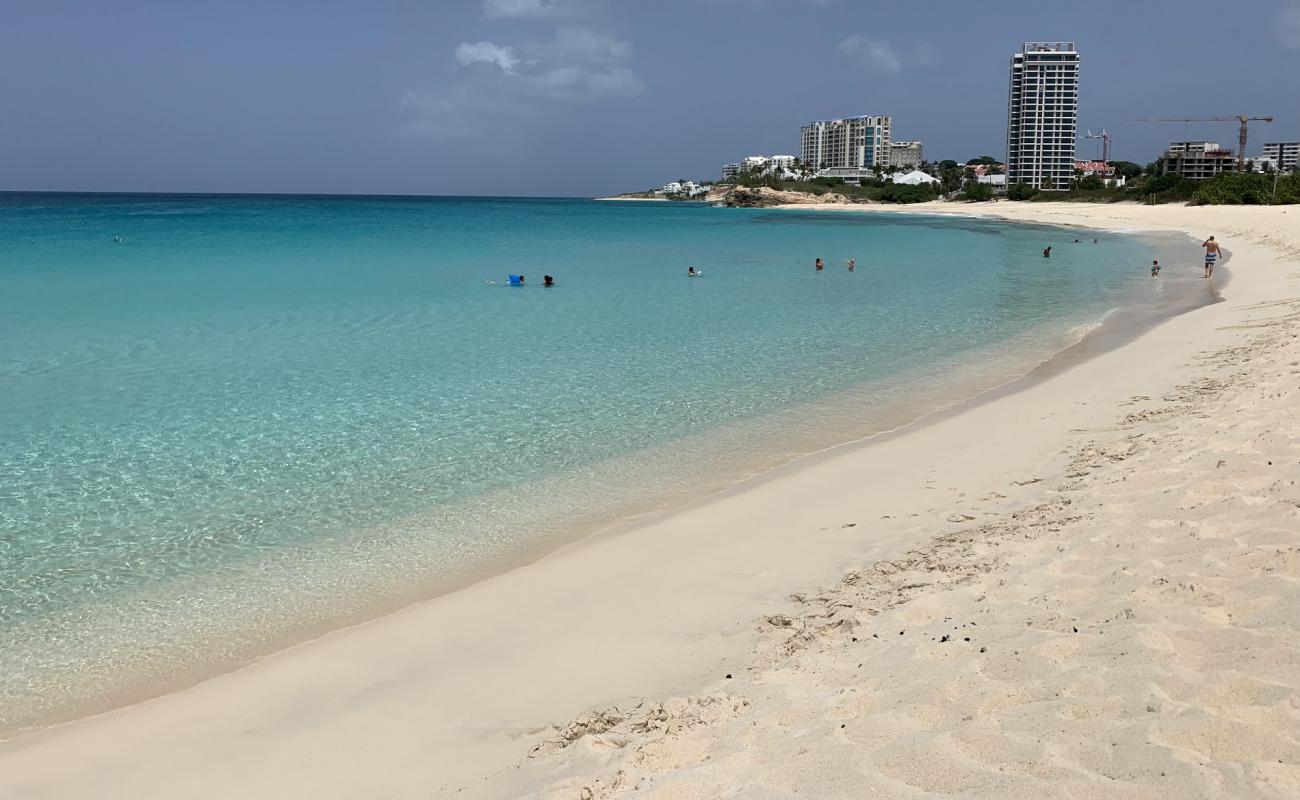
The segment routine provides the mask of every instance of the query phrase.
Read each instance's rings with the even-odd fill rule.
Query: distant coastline
[[[596,197],[592,198],[593,200],[606,201],[645,201],[668,202],[668,198],[663,196],[657,196],[652,192],[634,192],[608,196]]]

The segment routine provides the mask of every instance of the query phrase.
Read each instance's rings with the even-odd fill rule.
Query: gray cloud
[[[1293,3],[1288,7],[1284,8],[1280,11],[1278,19],[1278,35],[1285,46],[1292,49],[1300,49],[1300,3]]]
[[[567,0],[483,0],[483,11],[488,18],[551,18],[572,16],[575,12],[575,5]]]
[[[861,34],[853,34],[840,42],[838,48],[842,54],[854,62],[874,70],[890,74],[898,74],[902,68],[902,59],[888,40],[872,40]]]
[[[636,96],[644,90],[644,84],[631,67],[632,49],[628,43],[603,33],[582,27],[561,27],[550,40],[504,45],[488,41],[460,43],[453,52],[461,71],[455,80],[434,91],[406,93],[400,102],[408,118],[402,126],[402,133],[438,140],[472,136],[491,130],[490,121],[512,115],[542,113],[551,102],[580,103]]]

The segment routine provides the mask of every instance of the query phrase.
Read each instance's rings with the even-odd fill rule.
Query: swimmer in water
[[[816,258],[815,263],[815,271],[822,271],[824,268],[824,264],[822,258]]]
[[[688,277],[696,277],[703,273],[697,271],[694,266],[688,266]]]
[[[1153,260],[1150,273],[1152,278],[1158,277],[1160,272],[1161,268],[1157,260]]]
[[[1050,258],[1051,254],[1051,246],[1049,246],[1043,250],[1043,258]]]
[[[847,269],[851,272],[855,270],[855,260],[851,258],[847,260]]]
[[[554,287],[554,278],[548,274],[549,275],[544,275],[543,282],[544,280],[544,287]]]

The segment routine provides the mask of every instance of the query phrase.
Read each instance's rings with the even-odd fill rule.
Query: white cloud
[[[1292,49],[1300,49],[1300,2],[1284,9],[1279,13],[1278,22],[1278,35],[1285,46]]]
[[[902,69],[902,60],[890,42],[886,40],[872,40],[861,34],[853,34],[840,42],[838,48],[843,55],[852,60],[874,70],[891,74],[898,74]]]
[[[455,57],[462,66],[466,66],[477,63],[495,64],[502,72],[511,73],[519,62],[510,47],[503,47],[490,42],[484,41],[476,43],[462,43],[455,49]]]
[[[408,92],[400,101],[408,119],[402,126],[403,133],[439,140],[466,137],[498,129],[487,123],[509,115],[528,114],[544,115],[556,103],[568,104],[638,96],[646,87],[631,67],[632,48],[626,43],[598,31],[575,27],[560,28],[551,40],[504,45],[491,42],[461,43],[453,54],[462,68],[457,79],[429,92]],[[497,67],[489,70],[474,67],[482,63]]]
[[[547,18],[571,16],[574,12],[572,4],[563,0],[483,0],[483,11],[488,18]]]

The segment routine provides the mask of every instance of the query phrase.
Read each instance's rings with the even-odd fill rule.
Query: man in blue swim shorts
[[[1215,236],[1211,236],[1201,245],[1206,249],[1205,260],[1205,268],[1204,277],[1209,279],[1212,275],[1214,266],[1220,256],[1221,252],[1220,246],[1215,240]]]

